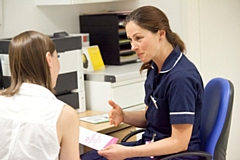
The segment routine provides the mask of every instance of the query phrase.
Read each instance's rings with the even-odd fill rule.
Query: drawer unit
[[[144,85],[146,74],[140,74],[139,69],[142,63],[135,63],[121,66],[106,66],[106,70],[97,72],[85,73],[85,82],[86,104],[86,108],[90,110],[103,111],[108,112],[112,107],[108,104],[108,100],[112,100],[119,105],[124,109],[143,104],[144,102],[145,93],[144,89]]]

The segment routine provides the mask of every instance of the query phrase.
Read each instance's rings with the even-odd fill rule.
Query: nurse
[[[126,19],[126,27],[127,36],[131,42],[132,50],[134,50],[143,63],[140,72],[147,71],[147,78],[145,82],[145,97],[144,101],[146,105],[145,110],[129,112],[122,110],[120,106],[111,100],[108,101],[112,108],[109,113],[110,124],[117,126],[122,122],[138,127],[147,128],[139,141],[112,145],[107,147],[100,151],[92,151],[81,156],[82,160],[92,160],[96,159],[101,160],[121,160],[125,159],[130,160],[151,160],[153,156],[158,157],[187,150],[192,151],[199,151],[199,128],[203,96],[204,89],[202,79],[197,69],[193,63],[189,61],[184,54],[186,50],[184,43],[176,33],[171,31],[168,19],[164,13],[156,7],[150,6],[143,6],[133,11]],[[198,159],[193,157],[185,157],[181,159]]]

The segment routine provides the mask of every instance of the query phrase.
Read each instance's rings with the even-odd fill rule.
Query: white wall
[[[186,1],[182,0],[183,27],[188,30],[183,29],[183,33],[188,49],[188,55],[197,65],[202,75],[205,85],[211,78],[218,77],[224,77],[232,81],[234,85],[235,94],[234,101],[232,120],[230,135],[227,153],[227,159],[232,160],[239,160],[238,155],[240,151],[240,139],[239,135],[240,131],[240,115],[239,117],[240,109],[239,107],[240,103],[240,76],[239,72],[240,68],[240,17],[239,19],[240,11],[240,0],[228,0],[230,1],[222,0],[196,0]]]
[[[131,0],[119,2],[115,2],[101,3],[90,4],[55,6],[35,6],[34,0],[23,0],[19,1],[13,0],[3,0],[3,10],[4,14],[3,21],[3,35],[0,35],[0,37],[4,37],[8,38],[13,36],[23,31],[31,29],[37,30],[42,32],[46,34],[51,34],[54,32],[62,31],[66,31],[69,33],[79,33],[79,15],[87,13],[94,13],[102,11],[113,10],[132,10],[139,6],[143,5],[148,3],[143,0]],[[180,5],[181,1],[179,0],[173,1],[175,0],[164,1],[152,0],[151,5],[156,5],[161,7],[166,13],[171,21],[172,27],[177,33],[182,32],[181,26],[181,21],[179,17],[181,17],[181,10]],[[172,12],[173,8],[176,11]]]
[[[3,36],[3,23],[2,25],[3,21],[3,5],[2,0],[0,0],[0,39],[2,34]]]
[[[240,116],[237,115],[240,113],[240,97],[239,93],[240,89],[240,75],[238,72],[240,69],[240,25],[240,0],[210,0],[193,0],[189,1],[183,0],[153,0],[149,1],[143,0],[130,0],[119,2],[90,4],[61,6],[43,6],[39,7],[34,5],[34,0],[3,0],[3,25],[0,24],[0,37],[9,38],[23,31],[31,29],[40,31],[46,34],[51,34],[58,31],[66,31],[69,33],[79,33],[79,23],[78,18],[80,14],[87,13],[94,13],[105,10],[131,10],[143,5],[154,5],[160,8],[165,12],[169,19],[172,30],[178,33],[186,43],[187,47],[187,55],[198,67],[203,77],[205,83],[212,78],[221,76],[229,79],[234,83],[235,89],[235,94],[233,116],[229,144],[227,154],[227,159],[234,160],[238,160],[237,156],[240,151],[240,136],[237,135],[240,133],[240,125],[237,124],[240,122]]]
[[[240,0],[210,0],[199,0],[200,22],[200,38],[201,65],[201,70],[205,80],[207,81],[213,77],[224,77],[230,79],[233,83],[235,88],[235,92],[233,113],[229,144],[227,155],[227,159],[232,160],[239,160],[240,146],[240,124],[239,126],[240,119],[239,112],[240,114]]]

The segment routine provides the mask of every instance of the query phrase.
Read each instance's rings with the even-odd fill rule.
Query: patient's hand
[[[108,101],[109,105],[113,106],[112,107],[112,108],[109,112],[109,121],[111,125],[118,126],[122,121],[123,123],[124,117],[123,112],[121,107],[115,103],[111,100]]]

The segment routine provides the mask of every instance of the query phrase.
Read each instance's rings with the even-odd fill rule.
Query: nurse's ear
[[[158,30],[157,34],[159,38],[159,40],[160,40],[166,37],[166,31],[164,30]]]

